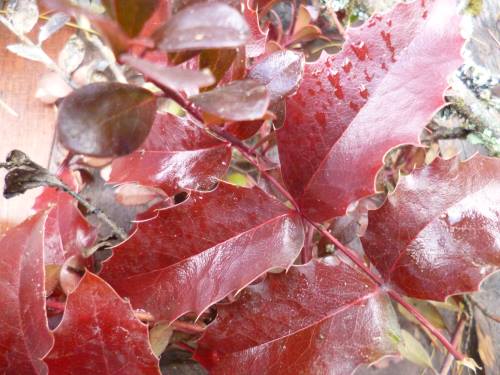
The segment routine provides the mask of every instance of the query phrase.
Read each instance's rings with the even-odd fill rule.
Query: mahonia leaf
[[[213,186],[217,179],[225,174],[229,166],[231,158],[231,150],[230,145],[206,134],[204,130],[199,128],[186,117],[182,118],[169,114],[158,114],[150,134],[140,149],[130,155],[113,160],[109,182],[113,183],[130,182],[136,182],[145,185],[160,186],[167,194],[172,195],[180,188],[205,190]]]
[[[247,189],[221,182],[215,191],[204,193],[192,192],[188,200],[178,205],[158,212],[158,217],[140,224],[135,234],[127,241],[114,249],[114,255],[104,263],[102,275],[122,296],[129,298],[133,306],[148,311],[158,320],[172,321],[188,312],[201,313],[212,304],[222,299],[232,292],[239,290],[270,269],[277,267],[286,268],[290,266],[303,245],[303,232],[301,219],[296,212],[292,211],[257,188]]]
[[[477,156],[461,164],[457,158],[447,161],[438,158],[430,165],[402,178],[394,192],[379,210],[369,212],[369,226],[362,241],[367,255],[387,282],[412,297],[423,299],[444,300],[449,295],[477,290],[481,281],[500,267],[500,160]]]
[[[235,121],[256,120],[262,118],[265,114],[268,107],[270,98],[266,87],[257,81],[253,80],[243,80],[239,81],[234,81],[224,86],[216,88],[208,92],[203,93],[191,97],[190,100],[201,109],[205,112],[223,119]]]
[[[153,123],[156,110],[156,98],[150,91],[136,86],[119,83],[94,83],[85,86],[75,91],[64,99],[60,107],[57,122],[59,139],[65,147],[76,153],[94,156],[105,157],[119,156],[131,153],[141,145],[147,137]]]
[[[46,220],[46,213],[40,212],[9,231],[0,241],[0,303],[2,307],[2,312],[0,322],[0,374],[47,374],[46,366],[41,360],[51,348],[53,340],[48,327],[45,309],[44,273],[43,258],[43,233]]]
[[[146,22],[154,12],[158,4],[158,0],[143,0],[139,1],[135,0],[102,0],[102,4],[110,16],[119,23],[122,29],[131,37],[137,36],[141,31]]]
[[[304,71],[304,65],[305,61],[302,54],[285,50],[283,51],[278,51],[270,55],[263,60],[253,66],[249,72],[248,77],[264,84],[269,92],[271,103],[294,93],[298,87],[302,78]]]
[[[460,49],[463,41],[459,32],[459,18],[455,12],[455,0],[438,0],[429,4],[424,0],[408,4],[400,4],[383,16],[374,15],[362,27],[348,29],[343,50],[333,57],[323,54],[316,63],[306,64],[304,78],[297,93],[287,99],[286,120],[283,128],[278,131],[277,137],[284,180],[303,211],[310,219],[320,221],[344,214],[349,203],[374,192],[374,177],[383,163],[383,156],[390,148],[403,143],[416,143],[420,132],[443,103],[443,91],[447,87],[446,76],[461,64]]]
[[[232,304],[218,306],[218,317],[209,327],[199,343],[195,357],[214,374],[240,373],[243,368],[246,374],[300,374],[305,373],[350,375],[359,365],[370,363],[385,355],[397,353],[396,344],[399,334],[399,327],[389,299],[380,288],[361,272],[342,262],[336,265],[313,261],[305,265],[292,267],[288,273],[269,274],[264,282],[249,286],[241,292],[238,300]]]
[[[243,45],[248,39],[250,35],[250,30],[243,16],[234,8],[220,2],[209,2],[207,3],[198,3],[183,9],[174,15],[165,26],[157,35],[158,41],[158,48],[168,52],[173,52],[185,50],[195,50],[217,48],[234,48]]]
[[[135,317],[129,303],[121,299],[112,288],[96,275],[87,272],[81,280],[77,288],[68,296],[62,321],[54,332],[55,343],[52,349],[45,359],[51,374],[83,374],[97,372],[102,375],[121,374],[129,374],[160,375],[158,360],[152,352],[148,337],[148,328]]]
[[[201,70],[201,71],[186,69],[179,67],[167,67],[160,64],[152,63],[146,60],[137,58],[131,55],[126,55],[121,57],[121,61],[131,66],[156,82],[173,90],[181,90],[190,93],[197,93],[199,88],[209,86],[216,82],[209,70]]]

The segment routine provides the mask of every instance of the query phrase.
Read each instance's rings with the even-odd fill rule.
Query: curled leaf
[[[287,50],[283,50],[271,54],[265,59],[253,66],[250,70],[248,77],[257,81],[265,85],[269,93],[271,103],[294,93],[297,89],[303,76],[305,61],[303,55],[298,53]]]
[[[214,48],[234,48],[243,45],[248,39],[250,35],[250,30],[243,16],[235,9],[221,2],[208,2],[206,3],[198,3],[185,8],[173,16],[161,31],[158,36],[159,42],[158,47],[164,51],[171,52],[186,50],[196,50]]]
[[[94,83],[83,87],[75,91],[64,99],[60,107],[57,123],[59,137],[62,144],[73,152],[87,155],[104,157],[126,155],[137,149],[146,138],[152,126],[156,110],[156,97],[150,92],[140,87],[118,83]]]

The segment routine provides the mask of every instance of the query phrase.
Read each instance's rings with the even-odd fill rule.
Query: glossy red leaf
[[[57,122],[59,139],[65,147],[76,153],[94,156],[107,157],[129,154],[140,146],[146,138],[152,126],[156,110],[156,97],[149,91],[139,87],[120,83],[94,83],[85,86],[75,91],[64,99],[60,107]]]
[[[359,365],[371,363],[384,355],[396,353],[395,344],[399,331],[397,319],[387,296],[365,275],[343,263],[333,265],[313,261],[304,266],[293,267],[287,274],[269,274],[264,282],[250,286],[242,291],[236,303],[218,306],[218,316],[201,339],[195,357],[214,374],[235,374],[244,369],[245,374],[288,374],[292,375],[305,373],[324,374],[351,374]]]
[[[168,52],[217,48],[234,48],[243,45],[248,39],[250,35],[250,30],[243,16],[234,8],[220,2],[208,2],[206,3],[198,3],[183,9],[174,15],[162,30],[158,34],[158,48]]]
[[[140,149],[132,154],[113,161],[109,182],[115,183],[128,182],[137,182],[143,185],[160,186],[167,194],[172,195],[180,188],[205,190],[213,186],[217,179],[225,174],[229,166],[231,158],[231,152],[230,145],[206,134],[204,130],[199,128],[188,119],[175,116],[171,114],[158,114],[149,136]]]
[[[209,70],[192,70],[179,67],[168,67],[158,64],[153,63],[143,59],[137,58],[131,55],[126,55],[121,57],[121,61],[129,65],[149,78],[156,82],[173,90],[178,91],[176,90],[184,91],[190,94],[198,93],[199,88],[209,86],[215,83],[215,79]]]
[[[260,83],[254,80],[243,80],[239,81],[234,81],[224,86],[216,88],[208,92],[203,93],[191,97],[190,100],[203,111],[223,119],[235,121],[256,120],[263,117],[268,107],[270,98],[266,87]]]
[[[388,283],[400,289],[409,296],[424,299],[443,300],[449,295],[477,290],[481,281],[500,267],[500,160],[478,156],[460,164],[458,158],[448,161],[437,159],[430,165],[400,179],[398,186],[381,209],[369,212],[368,230],[362,240],[366,253]]]
[[[215,191],[204,193],[192,192],[188,200],[178,205],[158,212],[158,217],[140,224],[136,233],[126,242],[115,249],[112,258],[104,264],[102,275],[122,296],[129,298],[134,308],[141,308],[153,314],[157,320],[171,321],[188,312],[199,314],[212,304],[222,299],[229,294],[242,288],[270,269],[277,267],[288,268],[298,254],[303,244],[303,232],[301,218],[295,213],[257,188],[247,189],[221,182]]]
[[[40,212],[9,231],[0,241],[0,304],[2,308],[0,323],[0,374],[47,374],[47,368],[41,360],[51,348],[53,340],[49,330],[45,310],[44,270],[43,259],[43,234],[47,213]]]
[[[158,4],[158,0],[143,0],[139,1],[135,0],[102,0],[102,4],[105,8],[108,15],[115,20],[116,20],[123,30],[131,37],[137,36],[141,31],[145,23],[153,14]]]
[[[65,311],[61,322],[54,332],[55,344],[45,360],[48,365],[50,373],[63,375],[68,374],[77,374],[98,373],[103,375],[120,374],[151,374],[160,375],[158,360],[152,352],[149,342],[147,326],[136,319],[129,303],[120,298],[113,289],[97,276],[88,272],[84,276],[75,290],[68,296]]]
[[[269,93],[271,102],[274,102],[287,96],[294,93],[297,89],[303,76],[305,59],[302,54],[286,50],[274,52],[252,67],[248,75],[248,77],[257,81],[265,85]]]
[[[434,2],[418,1],[408,4],[399,4],[384,16],[374,15],[362,27],[348,29],[343,50],[333,57],[323,54],[317,62],[306,65],[304,78],[297,93],[287,99],[287,113],[284,127],[278,131],[278,144],[285,182],[304,212],[312,219],[320,221],[344,214],[349,203],[374,192],[374,178],[382,163],[384,154],[392,147],[404,143],[417,143],[420,132],[443,103],[443,92],[447,85],[446,77],[461,64],[460,49],[463,41],[459,32],[459,21],[453,0],[438,0]]]

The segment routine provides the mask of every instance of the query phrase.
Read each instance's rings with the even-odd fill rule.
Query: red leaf
[[[140,224],[136,233],[126,242],[115,249],[113,257],[104,264],[102,276],[122,295],[128,297],[134,307],[144,309],[154,315],[156,319],[171,321],[188,312],[200,313],[232,292],[241,289],[265,272],[274,267],[288,268],[297,256],[303,244],[303,231],[300,217],[295,213],[257,188],[247,189],[221,182],[215,191],[206,193],[192,193],[188,200],[174,207],[159,211],[157,218]]]
[[[362,241],[367,255],[387,282],[403,290],[408,296],[424,299],[444,300],[448,295],[478,290],[481,281],[500,267],[500,160],[478,156],[461,164],[457,158],[449,161],[438,159],[431,164],[401,179],[395,191],[381,209],[369,212],[369,226]]]
[[[43,213],[38,213],[12,229],[0,240],[0,306],[2,306],[2,316],[0,320],[0,374],[47,374],[47,368],[41,360],[51,348],[53,340],[49,330],[45,310],[44,270],[43,261],[43,233],[47,215]]]
[[[382,356],[396,352],[395,343],[399,330],[396,317],[389,300],[381,290],[365,275],[345,264],[331,265],[314,261],[304,266],[293,267],[287,274],[270,274],[264,282],[250,286],[241,292],[238,301],[232,304],[218,306],[218,317],[209,327],[201,340],[195,357],[214,374],[236,374],[245,368],[245,374],[299,374],[304,373],[327,374],[351,374],[359,365],[373,362]]]
[[[262,118],[266,112],[269,104],[269,94],[265,87],[257,81],[251,80],[242,80],[240,81],[234,81],[225,86],[219,87],[207,92],[191,97],[190,100],[201,109],[206,112],[220,118],[235,121],[256,120]]]
[[[63,145],[76,153],[94,156],[107,157],[125,155],[137,149],[146,138],[151,128],[156,110],[156,98],[152,93],[145,89],[136,86],[119,83],[94,83],[85,86],[75,91],[64,99],[60,107],[57,121],[59,138]]]
[[[249,41],[245,45],[246,53],[247,57],[252,58],[259,56],[265,52],[267,39],[269,30],[268,29],[264,31],[260,28],[259,21],[258,13],[249,6],[249,0],[245,2],[243,15],[250,29],[250,37]]]
[[[180,11],[173,16],[159,34],[158,38],[159,40],[158,48],[168,52],[172,52],[186,50],[195,50],[217,48],[234,48],[242,45],[248,40],[250,33],[249,28],[241,14],[234,8],[220,2],[211,2],[207,3],[198,3],[185,8]]]
[[[121,62],[122,61],[153,80],[173,90],[181,90],[190,94],[198,92],[199,88],[209,86],[216,82],[210,71],[206,70],[201,71],[186,69],[179,67],[166,67],[162,65],[153,63],[143,59],[137,58],[131,55],[125,55],[121,57]]]
[[[69,374],[83,374],[97,372],[102,375],[121,374],[152,374],[159,375],[158,359],[153,355],[149,343],[147,326],[136,319],[129,303],[122,300],[113,290],[110,286],[97,276],[87,272],[82,279],[75,291],[68,296],[63,319],[54,332],[55,342],[53,348],[45,359],[51,373],[60,375]]]
[[[297,89],[303,76],[304,70],[304,59],[303,55],[295,52],[285,50],[275,52],[262,61],[253,66],[248,75],[248,77],[253,79],[265,85],[269,93],[271,103],[294,93]]]
[[[109,182],[115,183],[126,182],[137,182],[143,185],[161,186],[167,194],[172,195],[180,188],[193,189],[208,189],[221,177],[225,174],[229,166],[231,155],[230,145],[206,134],[204,130],[199,128],[187,118],[182,118],[169,114],[158,114],[149,136],[140,150],[130,155],[114,160]]]
[[[287,113],[285,126],[278,131],[278,142],[283,175],[288,187],[306,214],[316,222],[343,215],[349,203],[374,192],[374,177],[381,166],[384,154],[392,147],[404,143],[416,143],[420,132],[443,102],[442,92],[447,86],[446,77],[461,63],[460,50],[463,41],[459,32],[459,18],[455,13],[455,2],[451,0],[439,0],[423,7],[424,1],[398,5],[384,16],[374,15],[362,27],[348,29],[344,50],[335,56],[323,55],[316,63],[306,65],[304,78],[297,94],[287,99]]]

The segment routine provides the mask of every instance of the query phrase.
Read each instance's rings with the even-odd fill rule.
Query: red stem
[[[386,290],[390,297],[400,304],[402,306],[410,313],[427,329],[436,337],[457,360],[462,361],[465,359],[463,354],[456,350],[455,346],[446,339],[441,332],[432,325],[416,308],[404,300],[404,298],[398,293],[390,289],[386,289]]]
[[[273,184],[278,191],[291,202],[297,212],[323,235],[327,238],[346,256],[373,280],[377,284],[385,290],[391,298],[403,306],[409,312],[442,343],[453,356],[458,360],[462,361],[465,357],[458,351],[454,347],[422,314],[411,305],[404,300],[400,294],[386,286],[383,279],[372,271],[356,253],[356,252],[344,245],[336,238],[319,224],[306,217],[301,211],[299,206],[295,200],[285,188],[271,175],[261,167],[255,158],[257,154],[237,138],[236,139],[224,130],[210,130],[227,141],[233,146],[237,148],[242,154],[269,182]],[[198,121],[203,124],[202,118],[194,106],[175,91],[152,80],[168,96],[174,100],[181,106],[194,118]],[[178,321],[173,323],[174,329],[178,329],[174,326],[185,322]],[[204,329],[197,325],[198,329]],[[192,330],[188,333],[195,333]],[[191,326],[196,326],[187,322]]]
[[[452,344],[454,348],[457,348],[462,338],[462,335],[465,327],[466,321],[465,316],[462,316],[459,320],[452,338],[451,344]],[[445,362],[444,362],[440,372],[440,375],[447,375],[453,363],[453,357],[450,352],[446,357]]]

